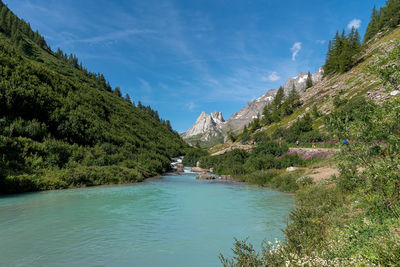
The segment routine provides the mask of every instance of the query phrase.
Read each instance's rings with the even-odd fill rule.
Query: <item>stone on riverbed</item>
[[[220,180],[233,180],[233,177],[229,175],[222,175],[217,178]]]
[[[212,180],[216,178],[212,175],[208,173],[204,172],[203,172],[199,174],[198,174],[196,178],[202,180]]]

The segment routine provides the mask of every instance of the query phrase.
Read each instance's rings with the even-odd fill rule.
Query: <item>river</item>
[[[6,196],[0,198],[0,266],[196,266],[220,266],[218,254],[232,255],[234,236],[241,240],[247,237],[259,249],[263,240],[284,239],[282,230],[286,225],[288,215],[293,206],[293,196],[274,191],[240,184],[196,180],[194,174],[186,173],[181,176],[164,176],[160,179],[151,179],[139,184],[120,186],[107,186]]]

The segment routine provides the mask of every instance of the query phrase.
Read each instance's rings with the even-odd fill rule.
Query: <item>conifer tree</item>
[[[367,28],[364,38],[364,43],[365,43],[370,40],[373,36],[375,36],[378,31],[379,31],[379,27],[378,22],[379,24],[380,11],[379,13],[377,9],[375,4],[372,11],[372,12],[370,21]]]
[[[122,97],[122,93],[121,92],[120,87],[116,87],[113,92],[113,93],[119,97]]]
[[[273,105],[274,109],[279,109],[281,106],[283,102],[285,94],[284,95],[284,90],[282,86],[278,89],[278,90],[276,95],[273,101]]]
[[[313,86],[312,76],[310,72],[308,72],[306,83],[306,89],[307,89]]]
[[[130,103],[131,103],[131,99],[128,93],[126,93],[125,96],[125,100]]]

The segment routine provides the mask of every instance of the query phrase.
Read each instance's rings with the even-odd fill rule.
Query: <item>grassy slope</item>
[[[296,266],[370,266],[374,264],[397,266],[400,261],[400,224],[399,207],[394,204],[398,199],[383,203],[379,198],[380,192],[374,191],[382,185],[376,180],[369,189],[366,185],[353,185],[353,189],[349,191],[344,190],[338,183],[347,183],[350,178],[345,176],[340,177],[334,176],[320,181],[316,184],[311,184],[306,180],[294,182],[299,176],[306,176],[314,170],[307,168],[302,168],[291,181],[274,182],[265,178],[270,171],[255,173],[243,180],[248,182],[266,185],[284,191],[286,185],[294,185],[290,189],[298,190],[295,197],[297,208],[291,215],[291,222],[285,231],[288,241],[278,246],[270,244],[260,257],[243,242],[236,242],[236,259],[232,261],[223,261],[225,265],[244,266],[281,266],[285,264]],[[299,116],[311,110],[313,105],[317,105],[318,109],[323,115],[319,118],[313,121],[313,129],[325,129],[324,119],[333,109],[332,99],[336,96],[348,100],[356,96],[362,96],[379,104],[398,98],[390,96],[390,90],[381,85],[378,78],[365,71],[367,66],[375,61],[376,56],[385,55],[386,51],[391,50],[400,39],[400,28],[381,38],[370,42],[364,53],[360,59],[360,63],[348,72],[329,77],[314,86],[301,95],[304,105],[290,115],[278,122],[259,130],[268,135],[272,134],[276,129],[289,127]],[[352,165],[353,151],[342,151],[335,160],[331,158],[319,162],[317,167],[330,167],[346,163]],[[370,165],[366,164],[367,173],[362,172],[362,167],[354,177],[363,181],[367,175],[375,175],[379,181],[380,177],[385,177],[389,170],[383,165],[383,173],[377,173],[377,167],[373,161]],[[232,145],[228,143],[210,148],[211,153],[218,152]],[[290,175],[280,171],[277,177],[284,180]],[[357,149],[362,152],[367,149],[361,144]],[[392,185],[381,181],[388,189]],[[273,253],[269,252],[271,248]]]
[[[167,171],[171,157],[181,154],[186,146],[177,133],[173,132],[152,116],[116,95],[106,90],[99,80],[70,65],[64,60],[57,58],[53,53],[41,48],[32,41],[26,38],[33,48],[35,55],[28,57],[5,35],[0,33],[0,59],[1,75],[0,98],[0,146],[2,153],[0,161],[0,193],[7,193],[42,190],[113,183],[132,182]]]

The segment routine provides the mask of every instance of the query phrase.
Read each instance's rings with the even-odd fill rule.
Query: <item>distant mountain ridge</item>
[[[247,103],[246,106],[239,111],[233,114],[228,121],[224,121],[223,118],[222,113],[215,111],[210,114],[203,112],[200,115],[193,126],[191,126],[189,130],[181,135],[184,140],[193,145],[197,142],[203,143],[205,144],[222,142],[226,141],[229,132],[238,133],[242,131],[244,127],[257,117],[261,117],[265,106],[273,101],[277,92],[277,89],[271,89],[256,99]],[[285,83],[283,87],[286,95],[295,85],[296,90],[300,92],[305,91],[308,73],[301,72],[300,74],[293,78],[289,78]],[[313,83],[316,83],[322,80],[323,74],[323,69],[321,66],[312,76]]]

